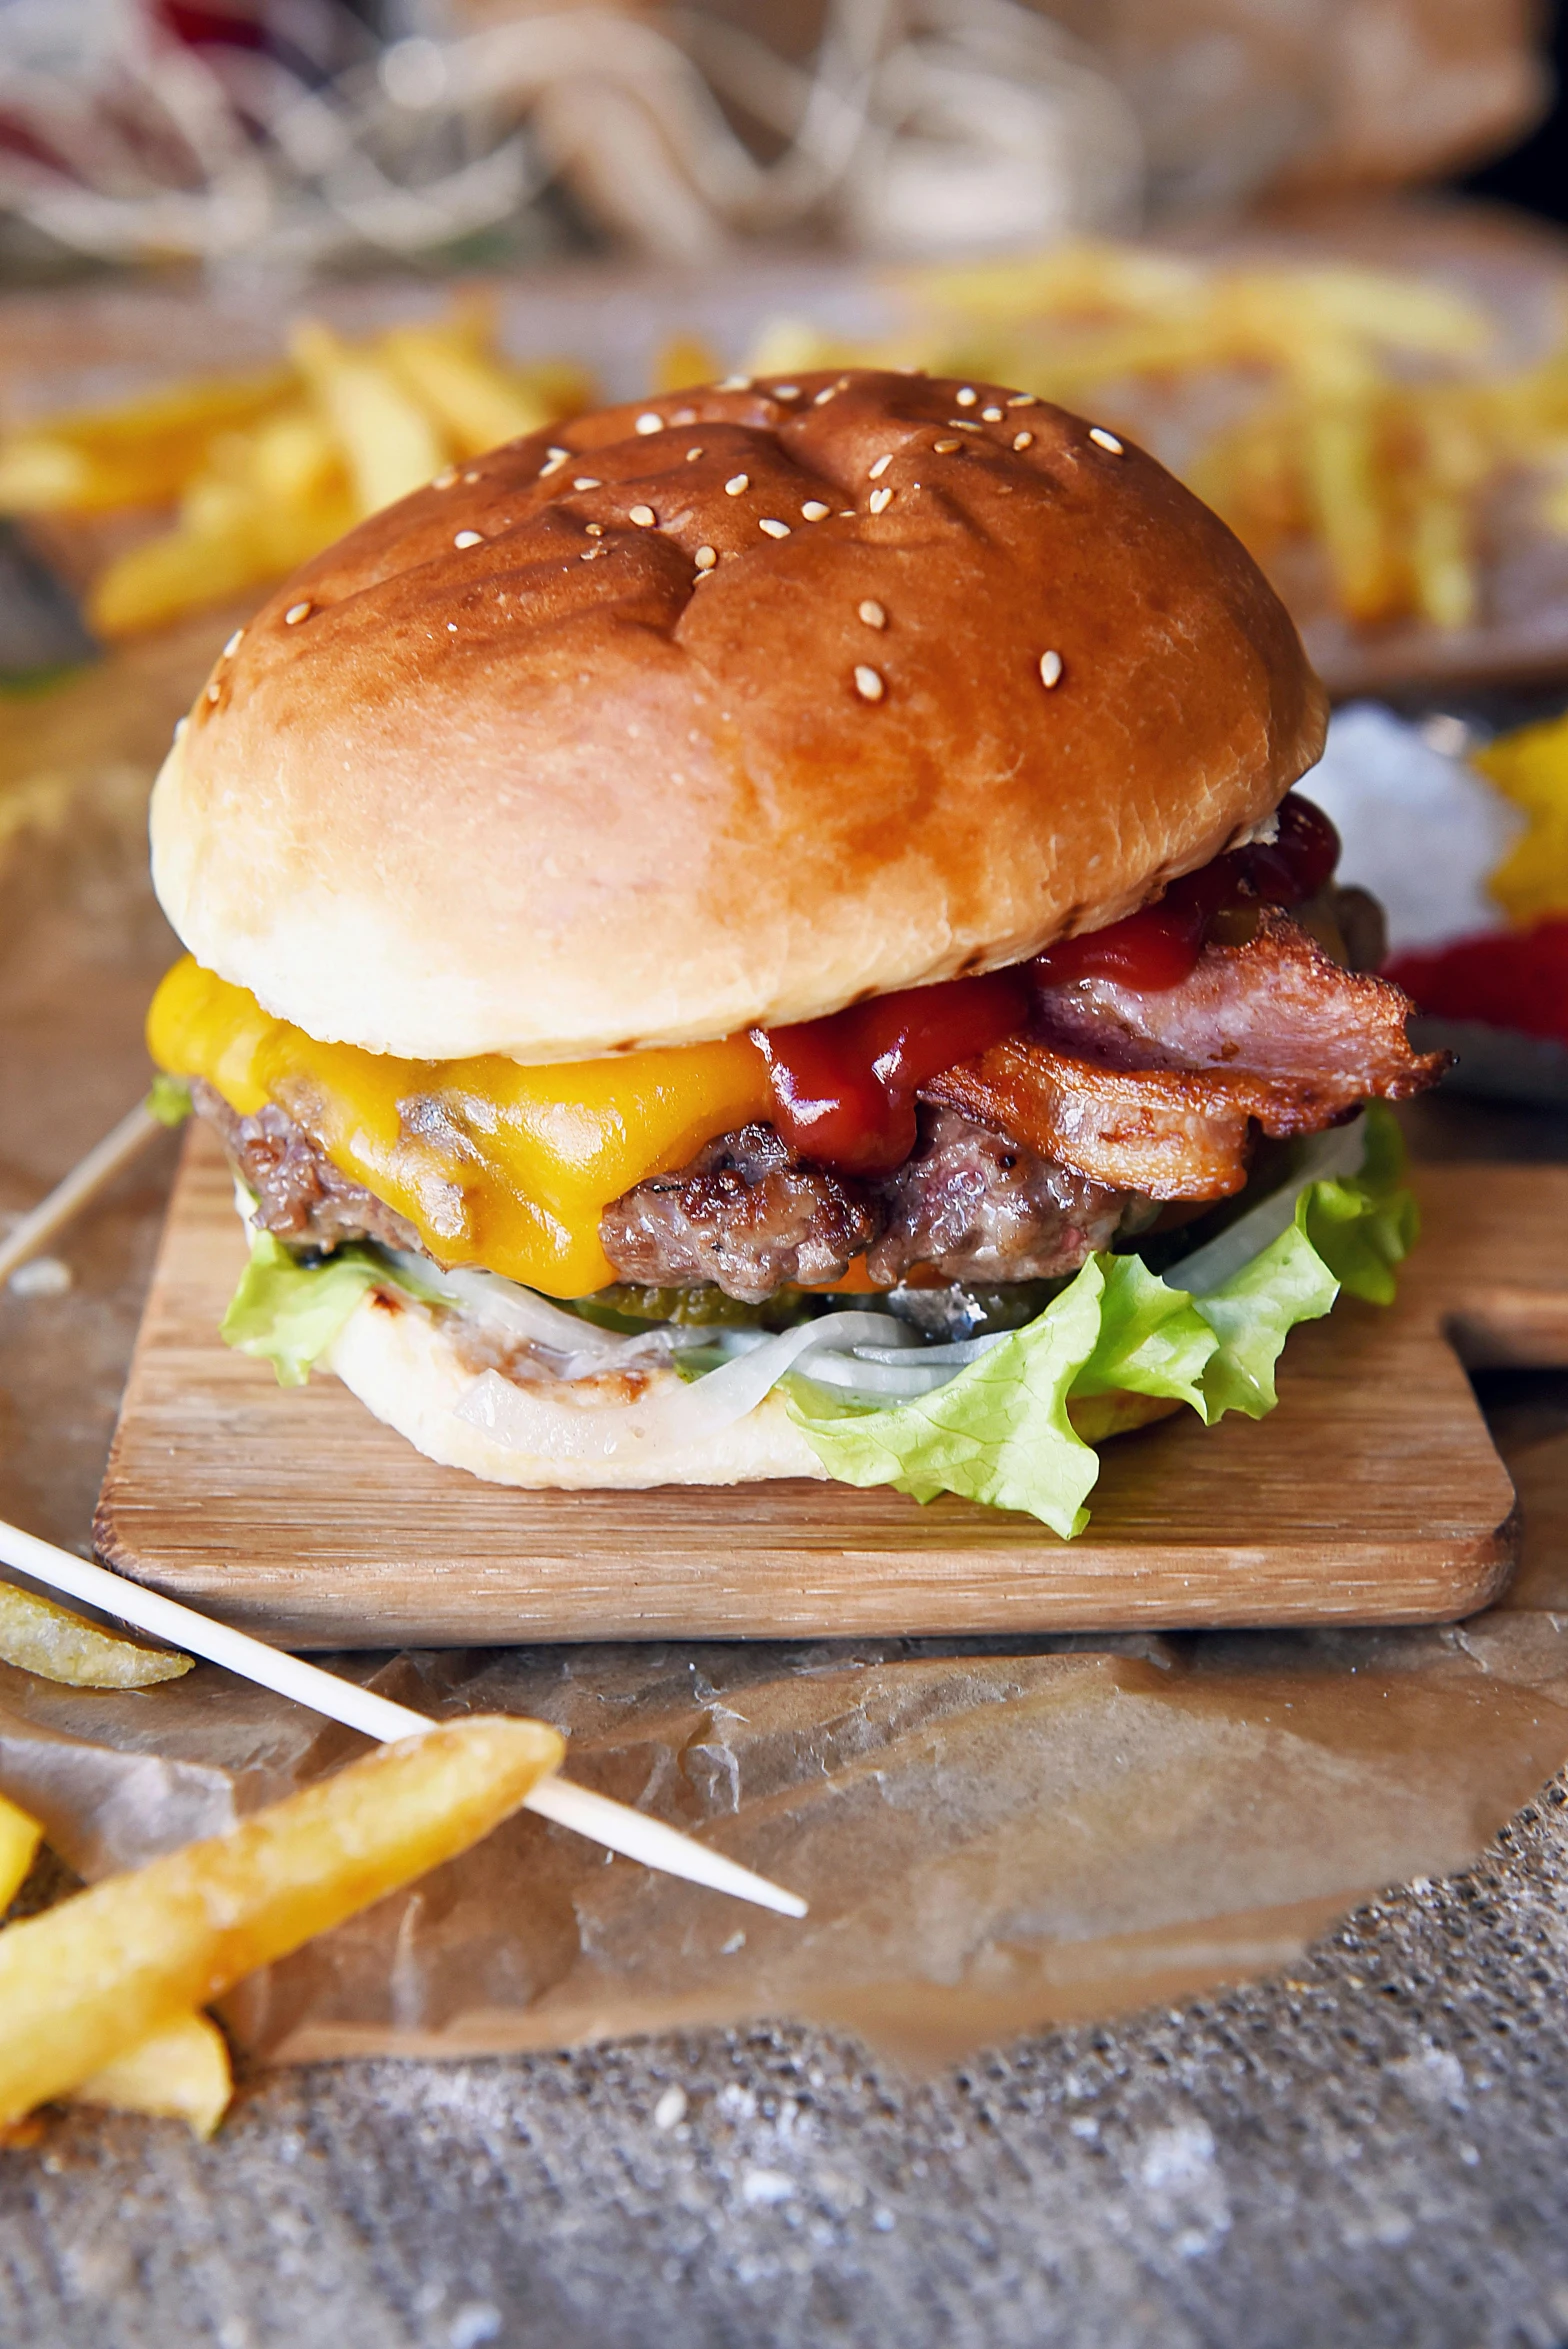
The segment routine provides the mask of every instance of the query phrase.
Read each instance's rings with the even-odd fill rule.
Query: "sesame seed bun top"
[[[1262,817],[1321,752],[1325,703],[1288,616],[1246,552],[1218,520],[1148,456],[1054,407],[993,387],[875,371],[703,388],[592,415],[503,447],[370,519],[280,588],[220,659],[158,781],[152,812],[155,880],[165,911],[197,959],[317,1037],[427,1059],[495,1051],[541,1063],[815,1017],[870,994],[1015,962],[1062,934],[1114,921]]]

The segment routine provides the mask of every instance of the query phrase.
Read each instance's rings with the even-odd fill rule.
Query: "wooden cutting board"
[[[1475,1404],[1462,1362],[1568,1365],[1568,1168],[1434,1164],[1416,1173],[1426,1230],[1390,1310],[1343,1300],[1328,1321],[1296,1331],[1288,1346],[1274,1415],[1204,1430],[1189,1413],[1108,1445],[1087,1533],[1065,1544],[1033,1520],[944,1497],[924,1509],[895,1492],[804,1482],[627,1493],[524,1493],[427,1462],[330,1377],[281,1391],[267,1366],[225,1349],[216,1330],[245,1253],[218,1147],[197,1127],[187,1143],[103,1487],[96,1530],[100,1554],[118,1570],[290,1646],[347,1647],[650,1638],[831,1636],[1438,1621],[1460,1618],[1495,1598],[1515,1558],[1513,1490]]]

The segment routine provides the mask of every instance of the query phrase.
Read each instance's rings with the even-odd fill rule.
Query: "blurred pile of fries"
[[[1543,474],[1542,527],[1568,534],[1568,322],[1550,355],[1525,369],[1502,366],[1498,323],[1472,299],[1426,276],[1346,265],[1206,263],[1134,245],[1074,244],[1035,258],[911,273],[901,281],[908,323],[879,346],[834,341],[786,319],[766,331],[749,359],[758,372],[882,361],[1005,382],[1094,415],[1147,444],[1223,515],[1282,586],[1301,619],[1316,605],[1364,628],[1410,618],[1452,632],[1483,617],[1488,494],[1526,468]]]
[[[1332,613],[1362,631],[1407,621],[1454,633],[1483,622],[1497,492],[1521,480],[1534,482],[1528,529],[1568,537],[1568,308],[1544,357],[1509,363],[1502,324],[1474,298],[1431,276],[1335,263],[1202,261],[1134,244],[1072,243],[1037,257],[904,273],[893,287],[903,322],[884,340],[844,340],[787,317],[766,326],[746,362],[758,374],[851,364],[911,365],[1013,384],[1097,417],[1151,447],[1229,521],[1274,577],[1300,621]],[[498,353],[491,308],[469,298],[442,322],[399,325],[358,344],[309,319],[293,327],[288,363],[267,374],[186,383],[112,411],[66,416],[0,434],[0,514],[74,516],[174,506],[174,525],[115,554],[90,588],[88,620],[109,639],[232,599],[281,577],[360,518],[458,460],[582,410],[593,385],[566,359],[521,368]],[[724,372],[725,356],[676,332],[655,369],[654,391]]]
[[[27,2142],[39,2104],[70,2101],[183,2120],[200,2136],[210,2136],[228,2107],[233,2087],[227,2041],[204,2009],[241,1979],[470,1847],[508,1816],[563,1756],[556,1731],[531,1720],[476,1716],[375,1751],[215,1835],[80,1891],[42,1851],[43,1829],[23,1808],[0,1795],[0,2141]],[[150,1649],[86,1622],[32,1594],[0,1584],[0,1658],[79,1688],[144,1687],[189,1671],[189,1659]]]
[[[497,353],[490,307],[470,300],[441,322],[397,325],[367,344],[350,344],[321,322],[303,319],[291,330],[288,363],[266,373],[195,380],[110,409],[59,416],[0,435],[0,513],[77,517],[134,509],[174,509],[174,521],[114,555],[91,585],[86,615],[98,635],[113,639],[234,598],[283,576],[365,515],[427,481],[445,466],[581,409],[592,393],[580,371],[564,362],[520,369]]]

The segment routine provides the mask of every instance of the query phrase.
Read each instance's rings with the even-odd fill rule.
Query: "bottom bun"
[[[642,1489],[664,1485],[716,1485],[799,1477],[827,1480],[828,1473],[790,1416],[783,1395],[776,1389],[744,1418],[702,1442],[618,1459],[558,1457],[512,1449],[484,1428],[456,1416],[456,1408],[476,1376],[437,1319],[395,1297],[370,1292],[356,1308],[323,1361],[370,1411],[428,1457],[488,1481],[533,1489]],[[659,1371],[650,1379],[647,1392],[679,1384],[673,1371]]]
[[[370,1293],[356,1308],[323,1361],[369,1410],[429,1458],[491,1482],[530,1489],[645,1489],[668,1485],[722,1485],[792,1478],[828,1481],[827,1471],[791,1417],[782,1391],[774,1390],[744,1418],[700,1442],[624,1459],[561,1457],[513,1449],[484,1428],[458,1416],[456,1408],[476,1376],[439,1320],[395,1294]],[[1181,1409],[1174,1400],[1117,1392],[1069,1404],[1069,1418],[1087,1442],[1098,1443]],[[655,1372],[649,1390],[677,1383],[673,1371]]]

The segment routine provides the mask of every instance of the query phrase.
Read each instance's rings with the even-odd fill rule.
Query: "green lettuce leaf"
[[[1366,1302],[1388,1305],[1395,1296],[1394,1270],[1419,1237],[1419,1215],[1415,1200],[1403,1183],[1405,1156],[1401,1132],[1390,1110],[1375,1103],[1366,1112],[1364,1162],[1357,1176],[1317,1182],[1304,1196],[1305,1229],[1313,1245],[1342,1287]]]
[[[1094,1258],[1044,1313],[927,1398],[882,1410],[851,1406],[796,1377],[789,1384],[790,1409],[830,1473],[855,1484],[888,1483],[924,1502],[944,1490],[1033,1514],[1066,1539],[1082,1528],[1099,1458],[1070,1428],[1067,1400],[1120,1391],[1182,1400],[1210,1425],[1232,1409],[1256,1419],[1275,1407],[1277,1361],[1292,1327],[1328,1313],[1342,1287],[1370,1302],[1389,1302],[1394,1292],[1393,1270],[1416,1237],[1416,1207],[1401,1185],[1403,1150],[1397,1125],[1386,1109],[1369,1110],[1364,1165],[1355,1177],[1321,1178],[1302,1189],[1291,1226],[1215,1290],[1195,1298],[1179,1286],[1180,1264],[1161,1281],[1135,1256]]]
[[[300,1264],[273,1234],[258,1230],[253,1234],[250,1259],[221,1324],[222,1339],[236,1349],[271,1362],[280,1386],[303,1386],[317,1360],[328,1349],[359,1302],[381,1277],[378,1268],[361,1252],[346,1248],[319,1264]]]
[[[945,1490],[997,1506],[1029,1511],[1067,1539],[1087,1521],[1083,1503],[1097,1476],[1098,1458],[1070,1427],[1065,1406],[1074,1380],[1095,1351],[1107,1281],[1106,1259],[1092,1258],[1038,1318],[979,1357],[932,1394],[883,1409],[847,1406],[800,1375],[788,1382],[788,1407],[832,1476],[855,1485],[890,1484],[924,1503]]]
[[[441,1302],[444,1292],[363,1245],[351,1244],[316,1262],[301,1262],[271,1233],[256,1227],[252,1232],[250,1258],[220,1326],[224,1341],[239,1350],[271,1362],[280,1386],[305,1385],[316,1362],[327,1351],[362,1298],[373,1288],[395,1286],[427,1302]]]
[[[1093,1349],[1072,1383],[1071,1395],[1083,1398],[1122,1390],[1181,1400],[1203,1414],[1205,1372],[1221,1341],[1190,1296],[1152,1274],[1138,1256],[1102,1256],[1105,1281],[1099,1328]]]
[[[1311,1191],[1329,1187],[1319,1183],[1303,1194],[1291,1227],[1219,1288],[1195,1300],[1195,1309],[1219,1340],[1207,1364],[1197,1409],[1208,1425],[1233,1409],[1257,1419],[1276,1407],[1275,1367],[1290,1330],[1302,1321],[1327,1315],[1336,1299],[1339,1283],[1315,1248],[1306,1228]]]
[[[175,1128],[185,1122],[192,1113],[192,1100],[188,1082],[158,1070],[154,1075],[146,1099],[146,1108],[152,1116],[165,1126]]]

